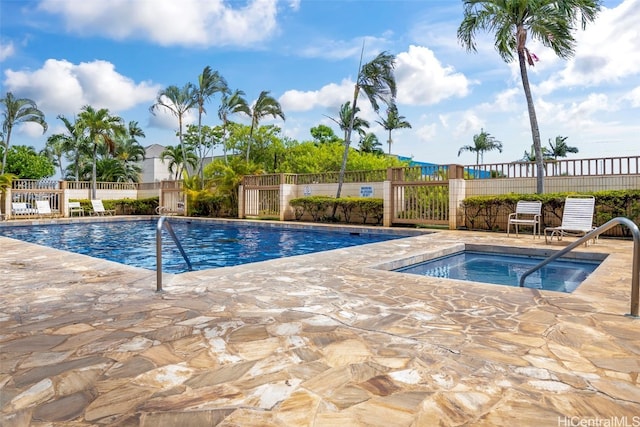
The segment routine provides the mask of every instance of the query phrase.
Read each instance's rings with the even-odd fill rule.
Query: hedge
[[[506,227],[508,214],[514,212],[517,202],[521,200],[538,200],[543,203],[542,214],[542,227],[556,226],[561,224],[564,201],[567,196],[590,195],[595,196],[594,226],[599,226],[616,217],[627,217],[636,223],[640,223],[640,190],[612,190],[608,191],[573,193],[529,194],[517,194],[486,196],[479,196],[467,198],[462,202],[464,217],[464,227],[473,230],[506,231]],[[620,236],[630,236],[629,230],[625,227],[619,226],[612,229],[607,235]]]
[[[383,199],[377,198],[365,198],[353,197],[337,198],[326,196],[309,196],[307,197],[297,198],[290,200],[290,206],[294,208],[294,216],[296,220],[301,220],[306,217],[315,222],[334,222],[357,223],[366,224],[372,222],[379,225],[382,224],[383,216]]]

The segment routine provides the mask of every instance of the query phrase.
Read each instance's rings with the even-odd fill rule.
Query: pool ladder
[[[558,252],[552,255],[525,272],[520,279],[519,286],[524,287],[525,278],[534,272],[556,259],[567,253],[579,245],[597,237],[601,234],[617,225],[626,225],[630,230],[634,240],[632,263],[632,282],[630,312],[627,316],[639,318],[640,292],[640,232],[637,225],[629,219],[624,217],[616,217],[585,235]]]
[[[189,271],[193,271],[191,263],[173,229],[168,221],[168,217],[162,215],[157,222],[156,233],[156,262],[157,292],[161,292],[162,290],[162,229],[164,227],[172,238],[186,262]]]

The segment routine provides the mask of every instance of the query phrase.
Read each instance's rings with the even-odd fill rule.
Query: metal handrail
[[[157,292],[161,292],[162,290],[162,231],[163,225],[169,233],[181,253],[187,264],[189,271],[192,271],[192,266],[190,261],[176,235],[172,227],[165,216],[161,216],[158,221],[156,229],[156,260]]]
[[[560,251],[552,255],[525,272],[520,279],[519,286],[524,288],[524,281],[529,275],[556,259],[567,253],[584,242],[595,238],[601,234],[617,225],[626,225],[631,231],[634,243],[632,262],[632,284],[630,312],[628,316],[639,318],[640,296],[640,231],[635,223],[629,219],[624,217],[616,217],[585,235]]]

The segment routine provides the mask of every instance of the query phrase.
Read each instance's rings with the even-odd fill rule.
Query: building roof
[[[155,158],[159,158],[161,157],[161,153],[164,151],[165,147],[159,144],[153,144],[146,147],[145,148],[145,157],[146,159]]]

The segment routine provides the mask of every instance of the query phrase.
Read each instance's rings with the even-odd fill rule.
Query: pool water
[[[465,251],[401,268],[393,271],[436,277],[479,282],[519,287],[520,277],[531,268],[545,259],[540,257],[515,255],[506,255],[484,252]],[[600,263],[595,261],[569,260],[560,259],[550,263],[528,276],[525,280],[525,287],[571,293],[597,268]]]
[[[378,242],[404,237],[411,234],[373,233],[359,233],[244,225],[232,225],[194,221],[176,221],[170,223],[195,270],[225,267]],[[54,248],[152,270],[156,269],[156,232],[157,220],[142,221],[103,222],[0,227],[0,235]],[[187,266],[177,247],[167,232],[163,230],[163,272],[178,273],[187,271]]]

